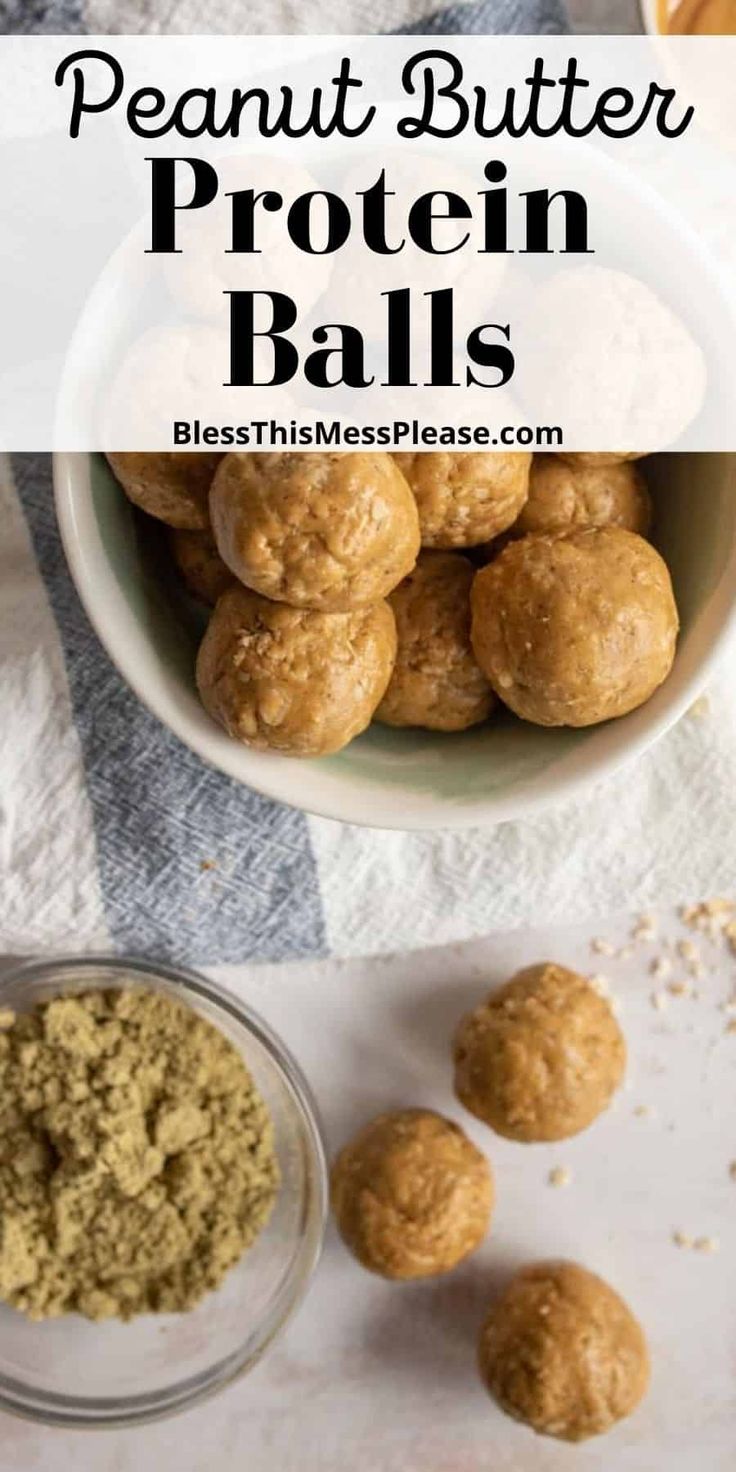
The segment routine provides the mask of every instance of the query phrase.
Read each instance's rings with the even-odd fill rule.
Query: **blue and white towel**
[[[732,851],[736,798],[736,712],[730,690],[714,691],[710,717],[686,720],[642,762],[583,804],[567,806],[537,822],[462,834],[408,834],[372,832],[306,816],[270,802],[207,768],[140,706],[110,664],[87,622],[65,566],[54,518],[49,461],[43,456],[20,456],[2,467],[0,483],[0,952],[105,949],[145,952],[201,964],[384,952],[452,941],[532,921],[579,918],[722,890],[733,884]],[[560,0],[466,0],[442,7],[428,0],[199,0],[0,0],[1,29],[66,32],[186,31],[363,32],[370,30],[559,32],[565,28]]]
[[[149,33],[350,34],[408,32],[448,34],[559,33],[567,30],[563,0],[457,0],[443,5],[442,0],[0,0],[0,33]]]

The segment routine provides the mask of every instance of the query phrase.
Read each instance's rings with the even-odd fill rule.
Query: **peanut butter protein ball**
[[[490,540],[511,526],[518,516],[527,497],[532,456],[525,452],[396,452],[394,459],[407,478],[415,497],[419,513],[422,546],[444,548],[470,547]]]
[[[548,961],[522,970],[460,1022],[454,1041],[455,1091],[462,1105],[502,1136],[524,1143],[559,1140],[580,1133],[607,1107],[623,1076],[626,1058],[625,1040],[607,1001],[580,975]]]
[[[331,1205],[344,1242],[364,1267],[389,1279],[415,1279],[447,1272],[477,1248],[487,1231],[493,1203],[493,1185],[489,1164],[456,1124],[431,1111],[409,1109],[382,1115],[366,1126],[338,1155],[331,1174]]]
[[[209,527],[209,491],[216,469],[223,456],[215,453],[180,452],[162,453],[126,453],[110,452],[107,457],[115,475],[129,499],[148,514],[175,528],[203,530]]]
[[[554,455],[534,456],[530,478],[529,496],[513,529],[514,535],[577,527],[619,525],[646,537],[651,523],[651,502],[644,477],[632,462],[586,464],[569,461]]]
[[[470,641],[470,591],[474,575],[473,566],[462,556],[453,552],[423,551],[413,572],[394,590],[389,600],[397,622],[398,644],[397,659],[387,692],[376,714],[378,720],[392,726],[414,726],[443,731],[460,731],[487,719],[496,699],[474,656]]]
[[[650,1373],[648,1347],[641,1327],[622,1298],[602,1279],[578,1265],[567,1262],[541,1262],[518,1271],[487,1319],[479,1340],[479,1369],[487,1389],[503,1410],[538,1433],[577,1443],[602,1433],[633,1412],[648,1389]]]
[[[219,599],[199,651],[196,675],[201,698],[209,714],[232,736],[249,746],[301,757],[322,755],[339,750],[367,726],[388,685],[396,653],[395,619],[388,604],[381,602],[345,613],[323,613],[272,602],[234,583]]]
[[[476,576],[471,595],[473,649],[479,664],[498,695],[519,717],[541,725],[583,727],[624,715],[646,702],[669,674],[674,658],[679,621],[668,569],[658,552],[640,536],[620,527],[608,526],[528,535],[512,542]]]
[[[602,465],[611,465],[643,458],[646,453],[633,451],[625,452],[570,452],[560,451],[560,457],[570,463],[587,466]]]
[[[220,555],[241,582],[264,596],[296,606],[331,611],[344,611],[374,603],[388,594],[413,567],[419,550],[419,524],[415,503],[404,477],[388,453],[288,453],[234,453],[227,455],[213,483],[210,501],[212,523]]]
[[[207,605],[214,606],[221,595],[235,580],[229,569],[220,557],[211,530],[201,531],[170,529],[169,542],[174,562],[181,579],[192,596]]]

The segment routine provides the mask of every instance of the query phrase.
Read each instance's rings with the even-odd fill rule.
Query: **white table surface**
[[[490,1238],[470,1262],[442,1281],[410,1286],[386,1284],[357,1268],[330,1229],[322,1262],[303,1309],[265,1361],[248,1377],[199,1409],[137,1431],[82,1433],[49,1430],[0,1415],[0,1472],[220,1472],[501,1472],[559,1472],[573,1465],[581,1472],[733,1472],[736,1455],[736,1184],[728,1169],[736,1157],[736,1033],[728,1033],[728,1002],[736,990],[736,955],[696,935],[706,974],[693,981],[675,951],[671,978],[691,981],[698,996],[671,997],[662,1011],[651,1000],[668,985],[648,974],[651,960],[690,934],[673,913],[657,916],[657,941],[637,944],[628,960],[593,953],[591,932],[576,927],[495,937],[463,946],[379,961],[220,969],[212,974],[251,1001],[292,1047],[316,1086],[331,1149],[374,1112],[398,1104],[423,1104],[455,1115],[487,1152],[494,1166],[498,1197]],[[519,966],[546,957],[609,977],[631,1053],[627,1081],[612,1110],[583,1136],[557,1146],[515,1147],[477,1126],[451,1100],[448,1038],[458,1015]],[[608,1436],[575,1448],[536,1438],[500,1414],[476,1381],[473,1345],[489,1296],[515,1265],[548,1254],[573,1257],[607,1277],[626,1296],[649,1332],[654,1371],[651,1391],[638,1413]],[[580,30],[639,30],[637,0],[569,0],[572,18]],[[629,947],[634,915],[598,927],[596,933],[620,949]],[[713,1241],[712,1253],[674,1245],[677,1232]],[[568,1186],[553,1189],[546,1178],[556,1165],[571,1173]]]
[[[305,1304],[283,1337],[253,1374],[197,1410],[135,1431],[84,1433],[49,1430],[0,1416],[0,1472],[151,1472],[174,1467],[187,1472],[425,1472],[555,1472],[573,1465],[582,1472],[680,1472],[732,1472],[736,1452],[736,1187],[728,1168],[736,1156],[736,1032],[728,1034],[728,1002],[736,986],[736,958],[725,944],[695,937],[705,965],[696,997],[671,997],[661,1011],[651,1001],[667,985],[648,974],[652,959],[690,934],[672,914],[660,918],[657,941],[637,944],[628,961],[592,953],[590,932],[578,928],[517,934],[381,961],[221,969],[214,974],[257,1007],[295,1051],[317,1090],[331,1150],[375,1111],[398,1104],[427,1105],[455,1115],[486,1150],[495,1170],[498,1200],[490,1236],[473,1260],[443,1280],[410,1286],[385,1283],[358,1268],[330,1228],[322,1263]],[[520,1146],[501,1140],[463,1114],[451,1095],[448,1039],[459,1014],[520,965],[547,957],[609,977],[631,1053],[627,1082],[613,1109],[580,1138],[554,1146]],[[547,1255],[572,1257],[600,1272],[623,1292],[648,1329],[654,1366],[653,1388],[639,1412],[610,1435],[575,1449],[536,1437],[500,1414],[476,1381],[473,1344],[491,1291],[517,1263]],[[675,1230],[719,1244],[712,1254],[676,1247],[671,1236]],[[632,922],[621,918],[596,934],[626,947]],[[571,1172],[569,1185],[553,1189],[546,1177],[556,1165]],[[675,950],[670,980],[691,977]]]

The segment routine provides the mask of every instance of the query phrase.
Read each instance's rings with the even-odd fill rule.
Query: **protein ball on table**
[[[452,1269],[478,1246],[487,1232],[493,1203],[493,1182],[488,1162],[457,1125],[432,1111],[409,1109],[381,1115],[366,1126],[338,1155],[331,1173],[331,1202],[342,1239],[364,1267],[387,1278],[407,1280],[440,1274]]]
[[[643,1330],[623,1299],[602,1279],[573,1262],[543,1262],[526,1267],[516,1274],[487,1318],[479,1339],[479,1368],[483,1382],[502,1410],[538,1433],[577,1443],[602,1433],[633,1412],[648,1389],[650,1374],[649,1354]]]
[[[548,961],[523,969],[460,1022],[454,1041],[455,1092],[462,1105],[502,1136],[524,1143],[561,1140],[585,1130],[607,1106],[623,1078],[626,1060],[626,1043],[609,1004],[583,976]]]

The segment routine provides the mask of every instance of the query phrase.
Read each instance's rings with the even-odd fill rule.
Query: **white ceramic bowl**
[[[155,541],[137,536],[135,514],[100,456],[58,454],[54,463],[58,518],[71,571],[90,618],[106,650],[132,688],[160,720],[209,763],[256,790],[309,812],[369,826],[405,829],[477,826],[531,815],[552,802],[572,796],[640,754],[677,721],[697,695],[736,618],[736,454],[664,455],[650,461],[658,527],[657,540],[671,570],[683,622],[675,666],[667,682],[645,706],[625,718],[583,731],[543,729],[504,717],[460,736],[395,730],[376,724],[342,752],[319,760],[295,760],[249,750],[225,735],[203,711],[194,684],[194,660],[203,622],[170,577],[160,575],[167,559],[156,556]]]
[[[659,8],[658,4],[658,0],[640,0],[640,6],[642,14],[642,18],[645,29],[649,34],[656,35],[660,34],[658,19]]]

